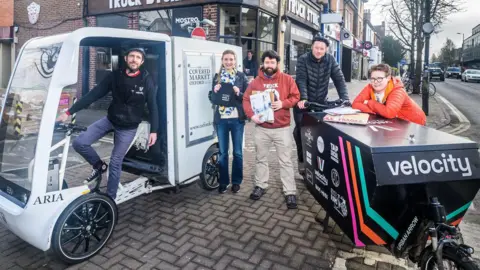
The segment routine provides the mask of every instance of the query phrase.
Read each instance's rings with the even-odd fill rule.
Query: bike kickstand
[[[316,221],[323,226],[323,232],[326,233],[328,228],[329,220],[329,216],[328,212],[322,220],[320,217],[320,212],[322,211],[319,211],[315,217],[315,221]]]

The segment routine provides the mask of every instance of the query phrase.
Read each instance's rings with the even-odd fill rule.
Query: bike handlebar
[[[321,110],[334,108],[342,106],[351,106],[349,100],[337,99],[338,100],[330,101],[325,101],[325,103],[324,104],[320,103],[306,101],[304,105],[306,109],[307,108],[315,109],[319,109]]]
[[[87,128],[85,127],[74,124],[68,123],[70,124],[66,124],[58,122],[55,124],[55,128],[58,129],[62,129],[67,131],[76,132],[82,132],[87,130]]]

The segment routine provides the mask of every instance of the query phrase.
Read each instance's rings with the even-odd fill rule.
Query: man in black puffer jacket
[[[344,76],[337,61],[332,55],[327,53],[329,41],[323,37],[315,36],[312,42],[311,52],[308,52],[299,57],[296,66],[296,82],[300,92],[301,96],[300,100],[294,110],[295,127],[293,133],[297,148],[298,164],[300,174],[304,173],[303,154],[300,131],[302,118],[305,111],[305,101],[320,103],[324,103],[327,97],[329,88],[329,79],[331,78],[337,90],[339,97],[344,100],[349,100]]]

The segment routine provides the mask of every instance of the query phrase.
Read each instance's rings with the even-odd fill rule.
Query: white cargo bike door
[[[237,61],[240,71],[243,60],[241,47],[221,43],[190,38],[172,37],[173,65],[173,88],[174,106],[175,154],[176,182],[180,183],[192,178],[198,177],[202,171],[202,164],[204,156],[209,148],[216,142],[216,135],[213,123],[213,108],[208,98],[208,92],[212,89],[213,77],[219,70],[221,65],[221,56],[224,50],[231,49],[237,54]]]

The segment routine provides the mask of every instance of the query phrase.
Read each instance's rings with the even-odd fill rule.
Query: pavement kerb
[[[442,100],[437,97],[437,95],[440,96],[438,93],[434,96],[433,97],[437,103],[440,107],[446,119],[447,119],[446,123],[443,124],[437,127],[438,131],[439,130],[449,125],[450,125],[451,121],[451,117],[447,110],[447,106]]]
[[[444,103],[445,107],[448,107],[449,111],[452,111],[449,114],[451,120],[452,114],[457,120],[458,118],[459,125],[451,130],[446,131],[444,131],[453,135],[456,135],[465,131],[469,129],[471,124],[467,117],[457,108],[441,95],[438,95],[438,98]]]

